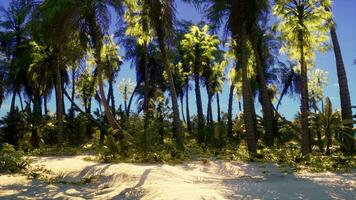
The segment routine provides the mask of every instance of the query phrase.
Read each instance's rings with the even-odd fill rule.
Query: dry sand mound
[[[205,163],[199,162],[192,162],[175,166],[154,164],[102,164],[83,160],[83,155],[73,157],[35,157],[33,165],[40,166],[52,171],[58,179],[51,183],[39,180],[30,180],[22,175],[0,175],[0,199],[160,199],[164,200],[173,199],[189,200],[194,199],[309,199],[313,200],[322,199],[356,199],[356,174],[315,173],[289,174],[285,172],[289,170],[274,164],[258,163],[246,163],[217,161]]]

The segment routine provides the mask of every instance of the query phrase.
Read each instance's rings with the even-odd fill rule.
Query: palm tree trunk
[[[246,26],[247,25],[243,24],[242,33],[239,40],[241,41],[237,44],[240,44],[240,55],[241,53],[240,60],[240,64],[242,68],[242,79],[243,99],[244,121],[246,133],[248,150],[252,155],[256,154],[257,150],[256,137],[257,135],[256,130],[256,126],[254,117],[254,106],[252,93],[250,85],[250,81],[248,77],[247,65],[248,57],[248,50],[246,44],[247,40],[246,35]]]
[[[223,143],[223,137],[222,132],[223,134],[223,129],[222,125],[223,125],[221,120],[221,116],[220,103],[219,93],[216,93],[216,97],[217,111],[217,118],[219,129],[219,146],[222,147]]]
[[[343,61],[343,59],[340,46],[339,44],[335,26],[331,26],[330,32],[334,49],[334,51],[336,62],[336,66],[338,79],[339,89],[341,107],[342,119],[345,120],[352,120],[352,109],[349,90],[347,77]],[[346,137],[345,138],[345,142],[344,146],[347,151],[346,153],[350,155],[351,155],[355,148],[355,145],[353,141]],[[353,125],[354,124],[350,123],[349,125],[352,129]]]
[[[183,121],[186,125],[186,121],[184,113],[184,95],[180,96],[181,111],[182,116],[183,120]]]
[[[89,34],[90,34],[93,45],[94,51],[95,51],[94,56],[96,62],[98,83],[99,90],[98,92],[101,99],[101,101],[104,107],[104,112],[109,124],[112,128],[118,129],[119,125],[114,116],[111,110],[105,95],[104,88],[103,80],[102,65],[101,59],[102,41],[102,34],[100,29],[95,19],[95,15],[91,15],[86,18],[89,28]]]
[[[265,144],[269,147],[273,146],[274,141],[273,124],[273,113],[271,107],[271,103],[267,87],[263,68],[262,63],[261,57],[258,50],[257,49],[257,43],[256,41],[254,47],[254,51],[256,62],[257,71],[259,79],[260,88],[262,100],[262,105],[263,115],[265,134]]]
[[[133,99],[135,95],[140,83],[137,83],[135,89],[134,89],[132,94],[131,95],[131,96],[129,100],[127,108],[125,108],[126,116],[129,117],[130,113],[130,111]]]
[[[159,45],[159,46],[162,56],[164,63],[164,70],[166,71],[168,78],[168,82],[171,93],[172,106],[173,110],[173,135],[175,136],[177,145],[179,149],[183,150],[184,148],[184,138],[181,126],[181,123],[179,113],[179,107],[177,99],[177,95],[174,82],[173,77],[167,55],[166,48],[162,41],[161,41]]]
[[[59,58],[57,59],[56,74],[56,82],[55,86],[56,90],[55,89],[56,95],[56,103],[57,121],[57,142],[57,146],[58,148],[62,147],[63,143],[63,139],[64,133],[63,134],[64,129],[63,122],[63,106],[62,85],[60,69]]]
[[[201,96],[200,87],[199,73],[195,69],[194,76],[195,88],[196,102],[197,106],[198,124],[198,141],[201,143],[205,141],[204,128],[204,118],[202,104]],[[196,66],[195,68],[197,68]]]
[[[307,68],[304,55],[304,45],[303,34],[304,33],[300,32],[298,38],[299,42],[300,54],[301,77],[301,117],[302,137],[302,153],[305,157],[307,155],[311,152],[310,145],[310,134],[308,124],[308,113],[309,109],[308,100],[308,87]]]
[[[13,91],[11,103],[10,109],[10,113],[13,113],[15,109],[16,94],[16,91]]]
[[[230,139],[234,138],[233,137],[232,130],[232,107],[233,101],[234,85],[232,84],[231,83],[229,95],[228,108],[228,127],[227,127],[228,129],[227,134]]]
[[[45,95],[43,96],[44,100],[44,110],[46,116],[48,113],[47,99],[47,96]]]
[[[221,115],[220,104],[219,93],[216,93],[217,107],[217,119],[220,124],[221,121]]]
[[[113,77],[111,77],[108,82],[109,82],[108,95],[108,101],[110,101],[111,105],[112,113],[115,113],[116,112],[115,101],[114,93],[113,88],[113,83],[114,85],[113,81],[114,83]]]
[[[191,121],[190,118],[189,103],[189,87],[187,83],[185,95],[186,95],[186,112],[187,128],[189,133],[192,133]]]
[[[24,110],[23,102],[22,97],[20,92],[18,92],[19,99],[21,108],[22,113]]]
[[[149,114],[149,78],[148,63],[148,59],[147,46],[145,45],[143,46],[144,56],[143,54],[144,58],[144,102],[143,106],[144,114],[144,135],[145,149],[147,152],[148,148],[149,144],[148,145],[149,139],[148,132]]]

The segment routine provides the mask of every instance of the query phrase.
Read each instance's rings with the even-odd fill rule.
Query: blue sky
[[[350,93],[353,105],[356,105],[356,65],[353,65],[353,62],[356,58],[356,0],[337,0],[333,6],[333,11],[337,27],[337,31],[341,48],[343,54],[344,62],[348,78]],[[337,81],[335,62],[333,51],[329,51],[327,54],[317,54],[316,61],[316,67],[328,71],[329,84],[325,89],[325,96],[329,96],[331,98],[334,108],[340,108],[339,95],[339,91]],[[179,19],[191,20],[194,22],[200,22],[203,18],[202,14],[193,7],[178,0],[176,1],[177,17]],[[298,112],[300,103],[298,97],[292,98],[294,99],[285,98],[280,109],[280,110],[287,118],[291,119]],[[131,69],[131,63],[124,63],[121,67],[117,81],[117,85],[123,78],[129,78],[134,81],[135,77],[134,69]],[[229,87],[228,83],[226,81],[221,97],[221,109],[226,112],[227,110]],[[7,99],[2,106],[0,112],[0,116],[2,116],[8,111],[10,102]],[[191,91],[190,98],[190,106],[193,113],[196,111],[194,94]],[[117,105],[122,103],[122,100],[116,86],[115,94],[117,102]],[[203,105],[206,105],[207,101],[205,89],[201,89],[203,96]],[[8,7],[9,0],[0,0],[0,6]],[[50,107],[51,111],[55,111],[55,107],[54,96],[50,103]],[[237,103],[235,100],[233,109],[234,109],[233,113],[237,115],[238,111]],[[114,22],[110,30],[115,31]],[[213,103],[213,112],[215,113],[216,106]],[[256,110],[260,110],[261,106],[257,104]]]

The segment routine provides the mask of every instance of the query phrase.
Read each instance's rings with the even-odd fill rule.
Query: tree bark
[[[184,95],[180,96],[181,111],[182,117],[183,119],[183,121],[186,125],[186,121],[184,111]]]
[[[240,60],[240,64],[242,68],[242,79],[243,97],[244,123],[245,125],[247,144],[249,152],[253,155],[256,154],[257,150],[257,146],[256,135],[257,137],[256,126],[254,116],[254,106],[252,93],[250,85],[250,81],[248,77],[247,65],[248,57],[248,50],[246,44],[247,40],[246,33],[246,24],[244,23],[242,27],[242,33],[239,40],[241,41],[237,43],[240,45],[240,55],[241,53]]]
[[[48,114],[49,110],[48,112],[47,100],[47,96],[45,95],[43,96],[44,102],[44,109],[45,115],[49,115]]]
[[[20,92],[18,92],[19,99],[21,108],[22,113],[24,110],[23,102],[22,97]]]
[[[187,83],[185,95],[186,95],[186,114],[187,128],[189,133],[192,133],[192,130],[190,117],[189,102],[189,87]]]
[[[177,145],[179,149],[183,150],[184,148],[184,138],[181,126],[181,123],[179,113],[179,107],[177,99],[177,95],[174,82],[172,73],[170,68],[170,64],[168,60],[166,49],[166,48],[162,41],[161,41],[159,45],[160,51],[161,52],[164,64],[164,70],[166,71],[168,78],[168,82],[171,93],[172,106],[173,110],[173,135],[175,136]]]
[[[194,75],[195,89],[196,101],[197,107],[198,125],[198,140],[201,144],[202,143],[205,141],[204,128],[204,118],[202,104],[200,88],[200,84],[199,73],[196,68],[198,67],[196,65],[195,68]]]
[[[301,77],[301,118],[302,138],[302,154],[303,156],[307,156],[311,152],[310,145],[310,134],[308,124],[309,124],[308,119],[309,106],[308,103],[308,85],[307,68],[304,55],[304,43],[303,34],[304,33],[300,32],[298,38],[300,54]]]
[[[342,118],[344,120],[352,120],[353,116],[350,96],[347,77],[345,69],[342,55],[340,46],[339,44],[335,26],[332,26],[330,30],[334,51],[336,62],[337,75],[338,79],[339,89],[341,108]],[[345,142],[344,146],[347,154],[351,155],[355,149],[355,143],[351,140],[349,138],[345,137],[344,142]],[[351,123],[347,125],[352,128],[353,124]],[[354,134],[351,131],[350,134]]]
[[[259,79],[260,89],[262,100],[262,106],[264,123],[265,135],[265,142],[266,146],[270,147],[273,146],[274,142],[273,123],[273,114],[271,106],[271,101],[269,96],[266,82],[263,68],[262,64],[263,62],[259,53],[257,46],[257,42],[255,42],[254,47],[255,45],[254,51],[256,62],[257,71]]]
[[[56,95],[56,103],[57,121],[57,145],[58,148],[62,147],[63,143],[64,130],[63,119],[63,98],[62,93],[63,95],[62,86],[61,75],[60,71],[60,67],[59,58],[57,58],[56,75],[56,79],[55,83],[56,91],[55,89]]]
[[[10,109],[10,113],[13,113],[15,109],[16,94],[16,91],[13,91],[11,103]]]
[[[129,102],[127,108],[125,108],[126,116],[129,117],[130,113],[130,111],[133,99],[135,95],[140,83],[137,83],[137,84],[132,94],[131,95],[130,100],[129,98]]]
[[[229,95],[228,108],[228,127],[227,134],[230,139],[233,139],[232,126],[232,107],[233,101],[234,85],[232,84],[231,83]]]

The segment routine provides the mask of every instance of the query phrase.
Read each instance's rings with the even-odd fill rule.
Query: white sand
[[[192,200],[199,199],[299,199],[323,200],[328,199],[356,199],[356,173],[343,174],[327,173],[315,173],[287,174],[288,169],[280,167],[274,164],[254,163],[245,163],[217,161],[206,163],[194,162],[173,166],[168,165],[130,164],[101,164],[93,162],[84,161],[82,155],[73,157],[34,157],[34,165],[42,165],[47,169],[63,176],[60,180],[70,182],[66,184],[57,182],[50,184],[37,180],[30,180],[22,175],[0,175],[0,199],[130,199],[160,199],[164,200],[173,199]],[[72,184],[92,175],[100,175],[89,184]]]

